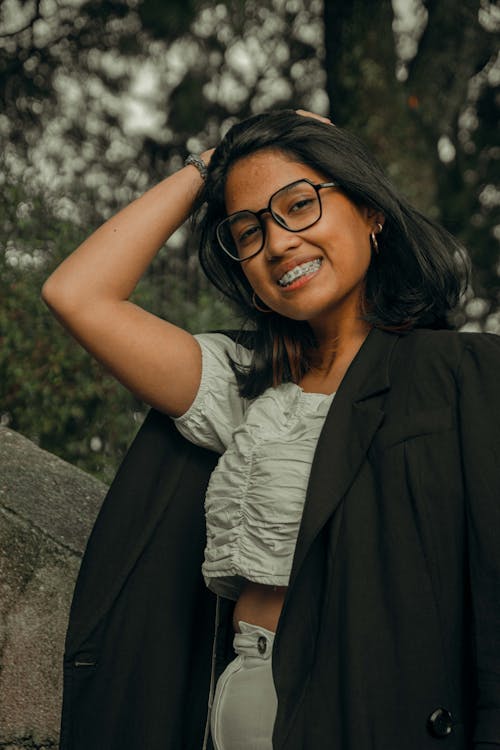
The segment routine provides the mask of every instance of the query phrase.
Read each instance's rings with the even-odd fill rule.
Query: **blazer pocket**
[[[434,409],[426,409],[407,416],[388,415],[379,432],[377,442],[380,449],[385,449],[414,438],[422,436],[454,429],[456,425],[455,410],[450,406]]]

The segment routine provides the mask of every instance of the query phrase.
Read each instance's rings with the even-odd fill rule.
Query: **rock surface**
[[[47,452],[12,430],[0,427],[0,747],[10,750],[57,748],[62,690],[62,660],[67,619],[75,580],[85,544],[107,488],[96,479]]]

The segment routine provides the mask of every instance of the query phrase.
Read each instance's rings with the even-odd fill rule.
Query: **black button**
[[[267,645],[267,641],[265,636],[260,636],[258,639],[257,647],[260,654],[264,654],[266,651]]]
[[[432,712],[428,719],[428,727],[431,734],[437,738],[443,738],[448,736],[451,734],[453,727],[452,717],[450,712],[444,708],[438,708]]]

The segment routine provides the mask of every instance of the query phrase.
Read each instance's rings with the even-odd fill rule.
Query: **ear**
[[[379,210],[372,207],[366,207],[365,209],[366,213],[365,213],[367,221],[369,222],[372,227],[373,231],[377,234],[382,231],[385,221],[385,217],[383,213]]]

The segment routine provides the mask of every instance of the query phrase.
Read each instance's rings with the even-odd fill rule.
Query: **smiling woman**
[[[289,113],[277,113],[271,116],[256,116],[232,128],[212,158],[209,179],[199,201],[207,204],[202,224],[201,263],[210,280],[243,311],[256,329],[256,350],[260,353],[246,370],[234,366],[243,395],[254,398],[266,388],[290,377],[294,382],[315,378],[324,385],[325,376],[336,387],[371,326],[402,332],[416,327],[449,328],[448,314],[457,304],[467,264],[460,244],[440,226],[424,217],[401,197],[359,139],[322,119],[295,116],[293,124]],[[315,220],[292,225],[283,218],[276,201],[287,200],[281,190],[291,184],[307,185],[312,196],[313,185],[329,185],[314,191]],[[232,231],[234,218],[257,219],[250,237],[242,235],[247,248],[238,250]],[[306,268],[312,271],[288,286],[279,285],[279,272],[300,273],[294,269],[305,262],[316,264]]]
[[[309,113],[282,111],[253,117],[233,126],[217,148],[189,158],[186,166],[109,220],[62,264],[44,285],[43,297],[75,337],[135,393],[154,406],[110,490],[90,540],[75,591],[66,646],[61,750],[176,750],[180,747],[219,750],[321,750],[325,748],[433,750],[436,739],[453,735],[454,750],[500,748],[500,555],[498,546],[500,473],[499,338],[489,335],[456,334],[448,317],[459,297],[465,265],[461,246],[443,229],[406,203],[362,144],[350,134]],[[128,296],[161,245],[193,211],[201,226],[200,260],[208,276],[247,319],[246,329],[193,335],[130,304]]]
[[[243,225],[244,233],[237,235],[238,244],[245,246],[239,252],[241,268],[253,291],[269,310],[290,321],[306,321],[315,341],[314,354],[321,356],[321,346],[328,352],[321,363],[318,356],[313,369],[311,353],[307,380],[311,387],[314,369],[318,388],[335,390],[341,380],[348,358],[352,358],[368,333],[369,326],[361,314],[365,280],[371,258],[370,235],[375,233],[385,220],[382,214],[356,205],[340,192],[335,181],[325,182],[319,172],[279,151],[263,149],[236,162],[229,171],[225,188],[225,201],[229,217],[218,225],[218,237],[221,242],[222,228],[239,216],[257,216],[261,224]],[[331,360],[332,354],[329,343],[342,342],[342,357],[336,356],[335,365]],[[253,214],[241,207],[250,205],[257,206],[265,202],[267,206]],[[300,382],[307,372],[297,373],[294,377]],[[274,375],[272,384],[279,385],[278,378]]]

